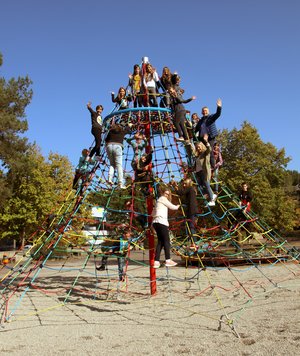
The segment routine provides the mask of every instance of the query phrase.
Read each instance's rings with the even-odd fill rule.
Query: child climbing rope
[[[141,189],[144,195],[147,196],[149,195],[149,191],[148,186],[153,180],[153,174],[152,176],[151,166],[153,149],[151,146],[151,149],[149,153],[144,154],[138,159],[133,162],[132,166],[134,170],[135,174],[135,183],[139,183],[135,187],[139,187],[143,188]]]
[[[160,188],[161,195],[158,199],[152,214],[153,218],[153,227],[156,232],[158,241],[156,246],[155,259],[153,267],[158,269],[160,266],[160,255],[163,247],[165,254],[165,267],[172,267],[178,265],[170,257],[170,249],[171,247],[169,233],[168,209],[175,210],[179,209],[180,205],[175,205],[171,203],[171,190],[166,187]]]
[[[90,173],[90,166],[94,165],[95,161],[95,160],[89,157],[90,151],[86,148],[82,150],[82,154],[80,158],[79,157],[79,162],[77,166],[75,171],[75,175],[73,181],[73,186],[72,184],[73,189],[77,189],[79,187],[83,188],[83,185],[87,178],[89,173]]]
[[[91,159],[95,153],[96,154],[95,158],[100,160],[100,148],[101,144],[102,124],[102,117],[101,115],[103,111],[103,106],[101,105],[97,105],[96,107],[96,111],[94,111],[91,107],[91,102],[88,102],[87,107],[91,114],[91,119],[92,127],[91,132],[95,139],[95,145],[88,155]]]
[[[125,272],[124,274],[125,259],[128,252],[131,248],[130,243],[130,239],[132,235],[130,228],[126,228],[121,235],[118,240],[107,240],[100,246],[103,251],[104,255],[102,258],[101,264],[96,266],[96,269],[99,271],[105,270],[107,267],[108,255],[117,255],[119,281],[124,281],[126,276]]]
[[[211,173],[210,158],[211,147],[207,140],[207,136],[205,134],[204,139],[205,144],[202,142],[195,142],[195,149],[194,153],[195,157],[195,174],[197,182],[202,191],[204,186],[206,192],[209,196],[210,199],[207,205],[210,206],[215,206],[215,201],[217,197],[213,192],[210,186]]]
[[[143,134],[139,133],[136,133],[133,137],[129,138],[125,138],[126,142],[131,145],[134,151],[134,156],[132,162],[132,166],[140,159],[144,152],[145,147],[146,147],[148,142],[146,138]]]
[[[172,185],[176,189],[177,193],[180,197],[185,205],[185,213],[187,221],[188,233],[191,238],[192,242],[196,242],[196,237],[194,236],[196,233],[196,219],[198,211],[197,192],[193,186],[193,182],[191,178],[185,178],[182,183],[179,187],[175,181],[174,181]]]
[[[108,182],[111,186],[113,183],[113,181],[115,170],[117,171],[118,179],[118,184],[121,189],[127,189],[124,185],[123,172],[122,162],[123,160],[123,141],[126,134],[130,133],[130,127],[132,127],[131,122],[127,125],[129,126],[124,129],[118,124],[114,124],[110,127],[109,131],[105,140],[106,146],[107,155],[109,159],[110,163],[108,179]]]

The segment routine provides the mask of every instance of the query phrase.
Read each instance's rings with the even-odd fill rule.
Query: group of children
[[[173,125],[178,134],[176,141],[184,143],[192,153],[192,159],[190,163],[194,168],[194,176],[201,189],[208,197],[208,206],[214,206],[217,197],[218,185],[214,185],[215,192],[211,189],[210,182],[212,171],[216,181],[218,180],[218,171],[223,162],[220,147],[216,141],[217,134],[216,121],[221,116],[222,104],[221,98],[217,100],[217,108],[216,113],[210,115],[208,107],[202,107],[202,115],[200,119],[195,112],[190,122],[187,118],[187,113],[184,104],[196,99],[195,95],[185,101],[182,96],[184,91],[180,86],[180,78],[177,73],[172,74],[168,67],[164,67],[160,79],[153,65],[146,58],[141,66],[135,64],[133,72],[129,77],[129,93],[125,87],[120,88],[117,95],[111,93],[112,102],[116,103],[118,110],[128,109],[131,101],[135,108],[143,106],[150,107],[158,107],[157,97],[161,97],[160,106],[172,109]],[[76,170],[73,186],[75,189],[80,183],[84,185],[92,166],[97,161],[101,161],[100,151],[102,136],[105,137],[105,143],[106,151],[109,162],[108,185],[113,186],[115,171],[117,175],[117,184],[122,189],[126,189],[123,173],[123,144],[125,140],[135,150],[131,165],[135,175],[135,182],[141,184],[145,183],[142,191],[147,195],[149,182],[152,178],[151,170],[153,147],[148,148],[149,143],[144,135],[138,132],[133,137],[125,138],[126,135],[131,133],[132,122],[125,127],[113,122],[103,136],[102,121],[103,105],[97,105],[93,111],[90,101],[87,106],[91,116],[91,132],[95,139],[95,145],[90,151],[84,148]],[[154,226],[160,241],[157,248],[157,259],[161,249],[164,245],[167,260],[166,265],[171,266],[175,264],[169,258],[169,239],[165,229],[166,217],[166,208],[176,209],[165,201],[167,196],[171,189],[163,192],[154,211],[163,211],[164,216],[154,215]],[[192,187],[193,183],[191,179],[183,182],[184,189],[178,190],[178,194],[193,196],[192,190],[196,192]],[[195,230],[194,212],[188,211],[186,215],[190,229],[194,234]],[[101,266],[105,266],[104,260]]]

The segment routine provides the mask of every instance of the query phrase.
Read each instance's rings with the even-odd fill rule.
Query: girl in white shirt
[[[166,263],[164,264],[168,267],[172,267],[177,265],[177,263],[170,259],[170,243],[169,230],[168,213],[168,209],[175,210],[179,209],[180,205],[173,205],[171,202],[171,191],[166,187],[161,190],[161,195],[157,201],[154,209],[152,214],[153,218],[153,226],[155,230],[157,235],[158,241],[156,248],[155,259],[153,268],[160,268],[160,255],[162,248],[164,248]]]
[[[158,106],[157,100],[156,95],[157,97],[157,93],[156,86],[159,81],[159,78],[157,73],[150,63],[146,64],[145,72],[143,78],[143,83],[147,93],[147,106],[156,107]]]

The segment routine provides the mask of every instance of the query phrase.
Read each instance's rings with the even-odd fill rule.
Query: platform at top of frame
[[[159,133],[168,132],[172,131],[172,112],[169,108],[151,107],[142,107],[138,108],[131,108],[112,112],[104,118],[103,122],[104,122],[103,126],[108,128],[112,122],[120,124],[125,127],[129,122],[133,125],[131,129],[132,132],[138,131],[141,132],[145,131],[146,126],[150,124],[151,130],[154,133]]]

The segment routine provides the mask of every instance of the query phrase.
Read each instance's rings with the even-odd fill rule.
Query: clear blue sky
[[[140,63],[143,56],[148,56],[160,75],[164,65],[180,74],[186,97],[197,96],[197,100],[185,106],[191,111],[200,113],[202,106],[207,105],[214,112],[218,96],[223,99],[223,113],[218,122],[218,128],[240,128],[242,121],[247,120],[257,128],[263,140],[286,150],[286,154],[292,158],[288,168],[300,171],[299,138],[300,66],[300,1],[296,0],[160,0],[144,1],[132,0],[124,1],[88,0],[84,1],[62,0],[43,1],[39,0],[11,0],[2,2],[0,17],[0,47],[4,60],[0,75],[8,78],[28,75],[33,81],[34,98],[27,110],[29,129],[26,135],[40,146],[45,156],[51,151],[68,156],[72,163],[76,165],[82,148],[89,146],[93,140],[90,130],[90,115],[86,108],[87,101],[91,100],[93,106],[100,103],[104,106],[104,114],[108,114],[113,108],[109,92],[127,84],[128,76],[135,63]]]

